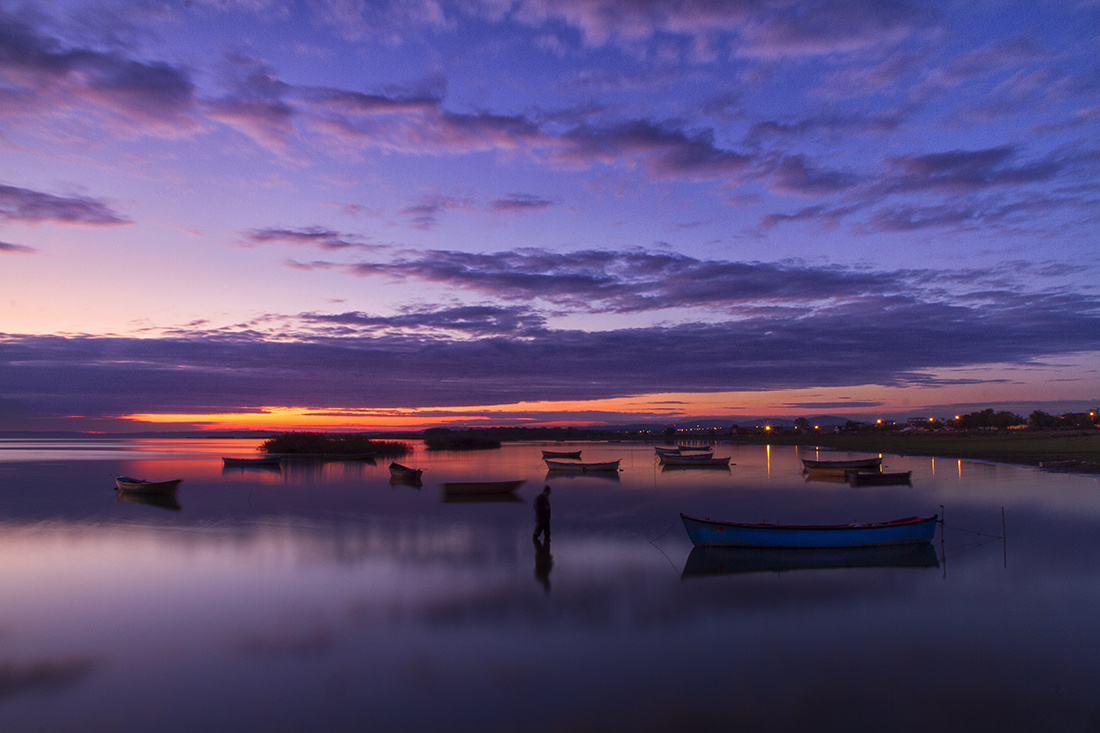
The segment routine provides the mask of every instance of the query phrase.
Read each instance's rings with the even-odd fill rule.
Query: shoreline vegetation
[[[841,451],[913,455],[975,460],[1040,467],[1045,469],[1081,473],[1100,473],[1100,430],[1095,429],[1075,430],[1038,430],[889,433],[838,433],[776,434],[733,437],[733,443],[814,446]]]
[[[559,441],[643,441],[648,443],[707,442],[750,445],[754,444],[791,445],[859,453],[882,453],[984,461],[1038,467],[1050,470],[1080,473],[1100,474],[1100,428],[1014,429],[988,429],[921,431],[861,430],[851,431],[785,430],[781,428],[762,430],[667,430],[663,432],[494,427],[462,430],[433,429],[419,433],[386,436],[404,440],[382,440],[364,435],[331,435],[320,433],[284,433],[268,439],[258,449],[263,452],[306,457],[350,457],[369,454],[397,457],[412,452],[408,442],[422,440],[428,450],[479,450],[500,448],[502,442]]]
[[[375,440],[364,435],[327,434],[314,432],[289,432],[274,436],[264,441],[257,450],[264,453],[292,456],[325,458],[388,457],[399,457],[411,452],[408,444],[403,442]]]

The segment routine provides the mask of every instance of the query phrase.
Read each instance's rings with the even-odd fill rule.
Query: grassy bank
[[[782,445],[799,445],[828,447],[847,451],[960,458],[1049,467],[1052,463],[1059,469],[1079,472],[1100,473],[1100,429],[1059,431],[994,431],[911,433],[906,434],[868,432],[835,434],[829,433],[800,435],[784,434],[735,439],[740,443],[766,443]]]

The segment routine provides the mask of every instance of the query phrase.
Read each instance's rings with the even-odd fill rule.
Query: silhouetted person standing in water
[[[551,491],[550,487],[546,485],[541,493],[535,498],[534,503],[536,525],[532,540],[538,541],[540,534],[545,533],[545,540],[548,544],[550,540],[550,528],[551,508],[549,498]]]

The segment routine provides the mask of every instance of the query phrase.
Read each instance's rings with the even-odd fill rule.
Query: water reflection
[[[679,729],[690,711],[691,727],[729,728],[731,706],[750,730],[1013,729],[1083,729],[1096,708],[1100,548],[1100,496],[1095,479],[969,462],[933,473],[931,458],[887,456],[891,469],[913,471],[914,485],[862,487],[804,482],[797,450],[730,445],[737,466],[728,471],[658,472],[651,444],[568,444],[592,460],[623,460],[620,474],[553,477],[554,542],[532,541],[532,501],[545,484],[540,445],[512,445],[479,454],[427,453],[417,447],[411,460],[428,468],[425,490],[393,485],[386,465],[290,462],[281,473],[222,471],[221,455],[247,454],[255,445],[150,443],[65,448],[62,458],[26,461],[26,447],[0,445],[0,719],[9,730],[360,730]],[[748,522],[840,523],[933,513],[947,505],[945,543],[952,573],[919,572],[941,564],[932,545],[913,555],[695,552],[678,522],[679,512]],[[183,510],[116,499],[108,477],[112,474],[183,477],[177,496]],[[463,508],[441,499],[444,482],[525,480],[506,501],[479,501]],[[1001,544],[978,545],[967,531],[1001,534],[1001,506],[1006,507],[1013,555],[1006,569]]]
[[[887,567],[939,568],[939,560],[935,550],[930,542],[897,546],[842,548],[693,548],[684,566],[682,577],[737,574],[759,572],[784,572],[794,570]]]
[[[621,483],[622,481],[619,472],[588,472],[584,473],[578,472],[574,473],[555,471],[547,471],[541,482],[554,484],[565,482],[575,482],[581,484],[592,481],[599,482]]]
[[[126,491],[117,491],[115,499],[119,502],[131,502],[180,512],[181,506],[173,493],[166,494],[141,493]]]
[[[550,551],[550,540],[548,536],[544,543],[536,537],[532,540],[535,550],[535,568],[534,573],[536,578],[543,587],[546,593],[550,594],[550,582],[549,578],[553,565],[553,557]]]

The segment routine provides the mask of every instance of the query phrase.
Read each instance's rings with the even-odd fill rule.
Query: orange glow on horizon
[[[521,401],[509,404],[406,408],[366,408],[273,406],[237,411],[202,413],[146,413],[117,416],[124,420],[161,426],[167,429],[232,430],[332,430],[355,431],[384,430],[420,430],[443,425],[455,428],[499,425],[573,427],[587,427],[635,422],[658,425],[701,418],[729,420],[732,424],[749,418],[743,416],[804,417],[825,413],[858,417],[869,414],[927,412],[917,406],[922,390],[866,385],[852,388],[820,388],[763,392],[655,393],[586,401]],[[965,397],[956,390],[939,388],[922,394],[929,402]],[[872,423],[882,425],[884,421],[871,419]]]

